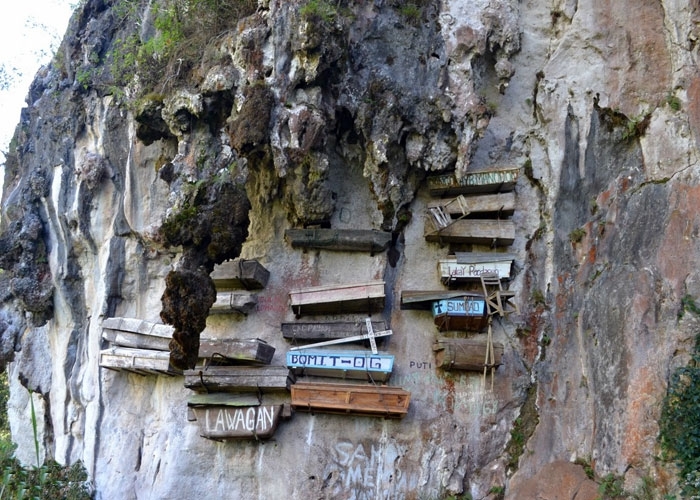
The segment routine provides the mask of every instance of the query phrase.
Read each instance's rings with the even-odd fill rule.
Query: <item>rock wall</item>
[[[556,498],[595,498],[595,488],[574,462],[590,464],[597,476],[622,475],[630,492],[651,477],[659,497],[675,493],[673,469],[656,459],[659,411],[671,370],[688,362],[697,324],[690,315],[678,320],[682,297],[700,295],[700,281],[692,263],[698,255],[698,109],[697,8],[692,2],[571,1],[453,0],[414,2],[412,11],[402,2],[316,2],[335,10],[325,18],[297,1],[263,1],[232,30],[211,40],[180,84],[160,93],[182,68],[164,73],[158,87],[129,102],[98,67],[118,63],[109,57],[132,26],[119,20],[125,1],[89,0],[75,15],[56,61],[36,75],[4,169],[0,247],[0,345],[12,379],[11,422],[20,457],[31,464],[34,451],[27,390],[32,391],[41,424],[42,454],[66,463],[83,460],[101,498],[171,498],[201,494],[243,498],[438,498],[465,493],[475,498],[533,498],[542,492],[541,477],[576,486]],[[282,364],[290,344],[281,337],[280,323],[294,320],[287,293],[300,287],[384,280],[387,301],[381,316],[395,332],[379,346],[397,358],[389,384],[411,391],[409,412],[402,420],[297,412],[267,441],[217,442],[200,438],[197,426],[187,420],[188,391],[179,376],[143,376],[99,367],[103,319],[121,316],[160,322],[168,274],[188,268],[205,279],[215,264],[239,256],[260,261],[270,272],[269,284],[257,295],[257,309],[247,315],[209,315],[202,335],[218,338],[261,338],[277,348],[272,364]],[[510,283],[521,312],[494,323],[494,339],[504,345],[503,362],[492,381],[474,372],[447,372],[436,368],[432,345],[438,333],[429,312],[400,309],[402,290],[441,289],[435,265],[452,251],[494,251],[489,246],[430,243],[423,236],[430,174],[453,171],[458,179],[472,171],[520,168],[516,191],[514,276]],[[392,232],[391,249],[375,253],[293,249],[283,237],[286,228],[321,225]],[[141,20],[139,35],[145,42],[154,32],[148,2],[130,2]],[[325,320],[358,320],[358,315],[337,314]]]

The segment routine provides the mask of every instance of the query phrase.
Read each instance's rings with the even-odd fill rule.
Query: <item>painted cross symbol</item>
[[[370,318],[366,318],[367,332],[363,334],[327,341],[301,346],[290,347],[289,351],[300,350],[350,342],[369,339],[373,354],[377,354],[376,338],[392,335],[393,331],[389,329],[375,332],[372,325]]]

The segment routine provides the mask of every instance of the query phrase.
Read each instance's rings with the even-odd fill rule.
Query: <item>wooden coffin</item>
[[[459,219],[440,229],[436,229],[432,221],[426,219],[424,233],[426,241],[442,243],[460,243],[492,246],[510,246],[515,240],[515,227],[512,220],[506,219],[498,220],[476,219]]]
[[[285,237],[293,248],[306,248],[340,251],[361,251],[373,253],[381,252],[387,248],[391,240],[391,233],[377,230],[343,229],[315,228],[307,229],[289,229],[285,231]]]
[[[307,382],[296,382],[291,388],[292,407],[298,410],[303,411],[334,413],[354,415],[379,416],[391,418],[401,418],[407,414],[410,398],[410,393],[398,387],[381,386],[370,384],[357,385]]]
[[[165,351],[169,351],[169,343],[172,338],[173,326],[150,322],[135,318],[114,317],[104,319],[102,323],[103,331],[101,336],[115,346]]]
[[[257,298],[255,294],[243,292],[218,292],[215,302],[210,309],[209,314],[225,314],[238,313],[246,315],[256,309],[257,305]]]
[[[252,363],[269,364],[272,360],[275,350],[273,346],[260,339],[222,339],[218,340],[208,339],[200,339],[199,350],[199,358],[209,358],[215,361],[247,363]]]
[[[433,346],[436,358],[436,365],[445,370],[459,370],[484,371],[486,358],[487,351],[487,340],[486,336],[479,336],[468,338],[439,338]],[[502,357],[504,350],[503,343],[493,342],[494,360],[494,366],[499,366],[502,362]]]
[[[182,371],[171,366],[170,361],[170,353],[166,351],[120,347],[112,347],[100,351],[100,366],[106,368],[118,371],[125,371],[145,375],[181,375]]]
[[[282,333],[284,338],[292,341],[299,340],[303,341],[318,340],[328,340],[341,339],[366,334],[367,330],[365,321],[348,321],[346,322],[322,322],[310,323],[298,322],[282,323],[281,326]],[[379,331],[386,330],[386,323],[383,321],[372,321],[372,325],[374,332]]]
[[[263,289],[267,284],[270,272],[256,260],[250,260],[238,258],[231,261],[227,261],[215,267],[213,271],[210,275],[218,291],[228,291],[236,289],[256,290]]]
[[[258,367],[242,366],[209,366],[205,367],[197,367],[191,370],[185,370],[185,387],[200,392],[247,392],[263,390],[267,391],[288,390],[295,379],[293,375],[286,366],[262,366]]]
[[[336,314],[361,312],[367,313],[383,311],[385,298],[384,289],[384,281],[374,281],[365,283],[313,287],[291,291],[289,292],[290,304],[293,311],[298,317],[305,314]]]
[[[394,355],[379,353],[375,354],[367,351],[341,351],[314,349],[307,349],[299,351],[291,351],[286,353],[287,366],[297,375],[325,376],[327,377],[357,379],[371,381],[387,381],[393,369]]]
[[[485,273],[495,273],[499,278],[504,279],[510,278],[511,265],[514,259],[514,254],[490,252],[459,252],[452,256],[438,261],[438,272],[441,282],[447,285],[454,282],[466,280],[479,280],[481,275]]]
[[[495,193],[512,191],[516,184],[519,174],[519,169],[515,168],[508,169],[497,169],[471,172],[467,172],[461,179],[457,179],[456,175],[452,173],[430,176],[427,180],[430,193],[433,196],[439,196],[480,193]]]
[[[241,397],[237,394],[213,393],[215,394],[199,394],[188,401],[188,420],[198,422],[201,437],[216,440],[241,439],[268,439],[272,436],[281,420],[291,417],[291,404],[261,404],[257,397]]]
[[[485,214],[497,214],[503,217],[511,216],[515,210],[515,195],[513,191],[504,193],[463,196],[451,199],[439,199],[433,200],[428,203],[428,209],[438,207],[446,214],[453,217],[461,217],[472,214],[478,214],[482,216]]]
[[[466,296],[462,298],[457,298],[435,301],[432,307],[432,312],[435,324],[440,331],[453,330],[480,331],[484,329],[488,324],[488,317],[483,297]]]
[[[400,310],[432,310],[434,302],[443,300],[454,299],[464,300],[465,297],[484,300],[484,297],[482,293],[460,290],[428,290],[424,291],[404,290],[401,293],[401,299]]]

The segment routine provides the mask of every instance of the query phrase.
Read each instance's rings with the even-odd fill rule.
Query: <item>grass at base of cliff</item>
[[[0,435],[0,499],[24,499],[24,498],[53,500],[57,499],[72,500],[91,500],[94,496],[87,482],[88,477],[82,462],[77,462],[70,466],[63,466],[52,460],[48,460],[40,467],[25,467],[14,456],[16,445],[12,444],[7,411],[7,404],[9,397],[9,385],[6,371],[1,371],[0,376]]]

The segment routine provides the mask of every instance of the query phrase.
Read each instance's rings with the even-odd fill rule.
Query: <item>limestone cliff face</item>
[[[42,452],[62,462],[84,461],[100,498],[180,498],[206,494],[224,498],[439,498],[453,493],[485,497],[536,498],[550,483],[559,498],[595,498],[596,488],[573,461],[589,461],[597,476],[622,475],[629,492],[651,477],[659,497],[676,492],[674,471],[656,458],[659,413],[671,370],[688,362],[698,324],[692,316],[678,317],[683,296],[700,297],[699,203],[700,75],[697,68],[698,12],[694,2],[455,0],[412,2],[313,2],[262,0],[242,14],[236,28],[209,36],[193,58],[163,68],[150,89],[138,78],[123,85],[100,68],[125,64],[114,56],[130,33],[144,43],[155,34],[151,2],[89,0],[76,13],[56,61],[36,75],[4,171],[0,249],[0,349],[12,378],[11,420],[19,456],[30,462],[33,452],[27,388],[33,392],[41,423]],[[181,377],[145,376],[100,368],[103,319],[120,316],[175,324],[184,358],[201,333],[215,338],[261,338],[276,347],[273,364],[282,364],[289,345],[281,336],[280,323],[294,320],[287,292],[303,286],[385,280],[387,300],[383,316],[395,333],[381,347],[397,357],[389,383],[411,391],[409,414],[401,420],[297,412],[268,442],[204,440],[186,415],[189,392]],[[513,281],[520,314],[494,323],[494,338],[506,348],[491,389],[479,373],[437,370],[431,349],[437,332],[429,313],[399,308],[401,290],[441,289],[435,265],[452,250],[489,251],[490,247],[440,245],[423,238],[429,174],[454,171],[458,179],[472,171],[517,168]],[[270,272],[269,284],[257,296],[257,310],[247,315],[205,315],[212,298],[209,274],[216,264],[239,256],[260,261]],[[309,225],[391,231],[392,249],[377,253],[296,250],[284,238],[285,229]],[[169,284],[183,276],[197,276],[176,291]],[[190,302],[167,302],[182,289]]]

